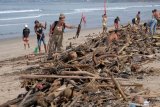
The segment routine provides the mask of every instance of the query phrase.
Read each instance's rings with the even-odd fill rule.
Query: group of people
[[[47,25],[47,23],[44,24],[46,25],[44,25],[37,20],[33,23],[35,23],[34,29],[37,37],[37,41],[39,52],[41,52],[41,42],[43,42],[44,46],[45,52],[47,52],[47,48],[45,40],[44,29],[46,29]],[[25,50],[28,44],[28,48],[30,48],[29,40],[30,30],[28,27],[28,25],[25,25],[25,28],[23,30],[23,36],[24,46]]]
[[[103,32],[102,30],[103,35],[105,33],[107,33],[107,15],[105,14],[103,15],[102,16],[102,24]],[[119,26],[120,18],[117,16],[114,21],[114,26],[117,31],[119,28]]]
[[[105,14],[103,15],[102,16],[102,23],[103,33],[106,33],[107,31],[107,15]],[[132,22],[133,26],[141,24],[140,23],[140,12],[139,10],[135,18],[132,19]],[[118,16],[114,19],[114,24],[115,30],[118,30],[120,27],[120,23],[119,25],[120,19]]]
[[[67,25],[65,22],[65,15],[60,13],[59,20],[54,22],[50,27],[49,36],[50,36],[49,40],[48,45],[46,44],[44,31],[47,27],[47,23],[44,24],[40,23],[37,19],[35,22],[34,30],[37,37],[37,41],[39,52],[41,52],[41,43],[43,42],[44,47],[46,54],[48,51],[48,58],[51,58],[52,56],[52,52],[55,52],[62,51],[62,47],[63,35],[65,28],[72,29],[76,28],[78,27]],[[144,23],[144,27],[146,27],[146,33],[149,28],[150,30],[151,35],[153,35],[157,32],[156,31],[157,22],[160,21],[160,14],[155,8],[152,12],[152,19],[146,23]],[[110,35],[109,39],[109,41],[113,41],[110,39],[114,39],[118,40],[118,35],[117,31],[120,27],[119,22],[120,22],[120,18],[117,16],[114,21],[115,32],[114,33]],[[23,30],[23,34],[24,48],[26,49],[27,46],[30,47],[29,43],[29,39],[28,39],[30,32],[30,30],[26,24],[25,27]],[[140,16],[141,12],[139,11],[136,16],[136,17],[132,19],[132,22],[133,26],[138,26],[140,24],[141,20]],[[103,15],[102,16],[102,22],[103,32],[101,33],[107,33],[107,15],[105,14]]]
[[[37,37],[37,41],[39,52],[41,52],[41,43],[43,42],[44,47],[46,54],[48,51],[48,58],[51,58],[52,56],[52,52],[56,51],[56,52],[60,51],[58,52],[62,51],[62,47],[63,35],[65,28],[72,29],[77,28],[77,27],[69,25],[68,26],[65,22],[65,16],[64,14],[60,14],[59,19],[59,20],[54,22],[50,27],[49,36],[50,36],[48,45],[46,44],[44,30],[46,30],[47,26],[47,25],[46,21],[44,25],[37,20],[33,23],[35,23],[34,30]],[[27,44],[28,46],[29,49],[29,41],[28,37],[29,39],[30,29],[29,30],[28,25],[25,25],[25,28],[23,30],[23,34],[24,48],[26,49]]]
[[[144,29],[145,27],[145,32],[147,33],[149,32],[152,36],[156,34],[156,32],[158,21],[160,24],[160,12],[157,11],[157,9],[153,9],[155,10],[152,10],[152,19],[147,22],[143,24]],[[114,40],[118,40],[118,30],[120,27],[120,23],[119,25],[120,20],[121,19],[117,16],[114,21],[114,23],[115,31],[107,38],[109,43],[113,41]],[[141,21],[141,16],[140,18],[141,13],[139,10],[138,12],[135,17],[135,18],[132,19],[132,25],[133,27],[137,27],[139,26]],[[102,16],[102,24],[103,32],[102,32],[103,34],[107,32],[107,15],[105,14],[103,15]]]

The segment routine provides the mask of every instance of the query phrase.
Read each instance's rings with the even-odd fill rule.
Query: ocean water
[[[34,35],[34,21],[37,20],[44,23],[46,21],[48,25],[47,24],[48,29],[44,32],[48,33],[49,25],[53,23],[54,21],[58,20],[58,17],[60,13],[64,13],[66,16],[66,23],[73,25],[77,25],[79,24],[82,12],[86,17],[87,23],[83,27],[82,25],[83,29],[90,28],[94,28],[101,27],[102,14],[104,13],[104,6],[103,2],[77,2],[72,3],[68,2],[20,2],[0,2],[0,39],[19,37],[23,36],[22,35],[22,31],[24,27],[25,24],[29,24],[28,25],[31,31],[31,35]],[[133,3],[107,3],[108,27],[113,25],[113,21],[116,16],[119,16],[122,24],[130,22],[136,15],[138,11],[141,11],[141,20],[146,21],[150,19],[151,19],[151,11],[154,9],[159,9],[160,11],[160,2],[148,2],[143,3],[139,2]]]

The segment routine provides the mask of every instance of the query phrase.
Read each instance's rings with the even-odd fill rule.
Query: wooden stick
[[[94,51],[93,54],[92,59],[95,65],[99,64],[98,63],[96,56],[95,58],[96,51]]]
[[[73,80],[71,80],[67,79],[68,82],[78,89],[80,89],[82,88],[78,86],[78,84],[77,86]]]
[[[123,55],[117,57],[120,59],[122,59],[127,57],[131,57],[134,53],[132,53],[128,55]]]
[[[80,95],[75,98],[74,99],[70,105],[67,107],[72,107],[82,95],[81,93]]]
[[[95,77],[96,75],[90,73],[85,71],[62,71],[61,74],[64,75],[80,75],[85,74],[86,75]]]
[[[67,76],[53,75],[33,75],[30,74],[26,75],[21,75],[20,78],[23,79],[36,79],[49,78],[58,78],[71,79],[90,79],[103,80],[112,80],[109,78],[100,77],[96,77],[82,76]],[[116,79],[120,80],[124,80],[126,79],[117,78]]]
[[[133,86],[142,87],[144,85],[142,84],[123,84],[120,86],[128,87]]]
[[[78,61],[83,59],[87,56],[85,56],[78,58],[67,62],[67,64],[70,63],[75,62],[73,61]]]
[[[128,98],[127,99],[131,98],[135,96],[138,96],[142,94],[147,92],[149,90],[145,90],[131,95],[126,97]],[[120,99],[118,100],[122,100],[124,99]]]
[[[127,97],[127,98],[131,98],[131,97],[140,95],[147,92],[149,90],[145,90],[140,92],[139,92],[135,94],[133,94]]]
[[[40,98],[44,97],[44,93],[42,92],[36,92],[36,93],[28,95],[28,96],[24,102],[21,103],[23,104],[19,104],[18,107],[28,107],[32,106],[32,105],[37,103],[37,102]]]
[[[51,101],[52,101],[59,96],[68,88],[70,87],[67,87],[64,85],[62,86],[54,91],[55,92],[49,93],[49,94],[46,98],[46,100],[50,102]]]
[[[19,98],[15,99],[8,101],[5,103],[1,105],[0,106],[1,107],[9,107],[9,106],[17,103],[21,101],[23,98]]]
[[[90,67],[92,65],[87,64],[85,65],[81,64],[83,65],[79,64],[77,65],[64,65],[64,67],[77,67],[81,68],[82,66],[82,68],[86,67]]]
[[[122,96],[125,101],[127,101],[127,98],[122,90],[121,86],[120,85],[109,71],[108,73],[110,76],[113,82]]]
[[[121,84],[122,87],[126,87],[135,86],[142,87],[144,85],[140,84]],[[98,87],[114,87],[114,85],[98,85]]]
[[[26,95],[20,103],[18,107],[22,107],[22,105],[30,94],[32,93],[33,89],[33,87],[34,89],[37,84],[34,84],[31,89]]]
[[[99,58],[98,56],[98,59],[102,59],[108,57],[117,57],[117,55],[115,54],[109,54],[105,55],[101,55]]]
[[[160,97],[160,95],[138,95],[140,96],[147,99],[148,98],[155,98]]]
[[[126,43],[118,52],[119,55],[123,50],[129,46],[129,43]]]

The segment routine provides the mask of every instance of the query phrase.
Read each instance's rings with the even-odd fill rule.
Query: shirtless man
[[[153,14],[153,17],[155,17],[157,21],[157,26],[159,26],[160,28],[160,12],[156,9],[152,10],[156,12]]]
[[[157,9],[154,9],[153,12],[153,17],[154,17],[159,20],[160,20],[160,12],[157,11]]]
[[[107,39],[108,39],[108,43],[109,47],[110,45],[114,40],[117,41],[118,41],[119,37],[118,39],[118,35],[119,35],[117,30],[116,30],[112,33],[111,34]]]

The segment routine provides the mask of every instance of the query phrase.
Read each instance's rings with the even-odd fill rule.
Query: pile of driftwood
[[[144,100],[150,100],[157,97],[150,94],[150,90],[144,89],[142,84],[136,83],[132,83],[128,81],[129,77],[135,75],[139,75],[142,73],[147,73],[141,69],[141,65],[146,63],[155,59],[155,53],[160,52],[159,47],[156,46],[157,38],[153,38],[146,34],[142,27],[140,27],[137,29],[132,27],[128,25],[123,27],[119,32],[120,36],[118,41],[113,41],[112,44],[108,45],[108,39],[107,39],[112,31],[107,34],[99,34],[96,38],[92,38],[92,34],[88,38],[88,42],[85,43],[76,47],[70,45],[65,52],[61,53],[53,53],[53,60],[34,61],[40,65],[34,68],[27,69],[25,73],[27,73],[20,76],[22,80],[22,87],[26,89],[28,93],[21,94],[15,99],[8,102],[0,106],[5,107],[13,106],[16,107],[33,107],[37,106],[44,107],[83,107],[128,107],[130,102],[136,105],[143,105]],[[32,62],[28,62],[28,64],[34,64],[33,60]]]

